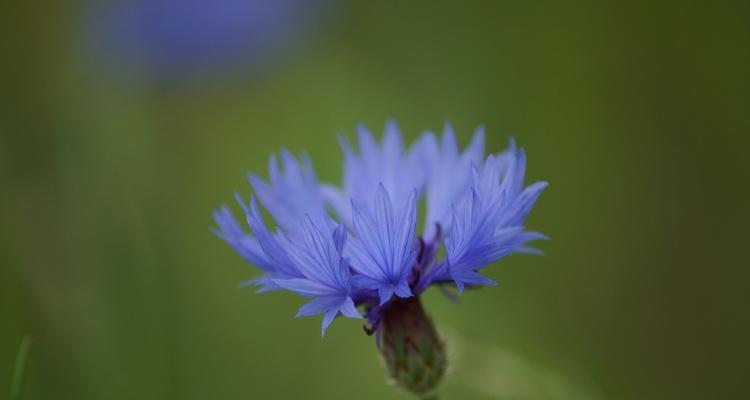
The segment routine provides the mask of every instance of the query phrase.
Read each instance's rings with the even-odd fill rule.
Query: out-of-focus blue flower
[[[105,0],[94,5],[88,15],[87,40],[93,43],[95,52],[103,56],[115,67],[137,72],[163,80],[181,79],[211,72],[255,68],[262,66],[287,51],[290,46],[301,39],[321,13],[320,9],[324,2],[320,0],[276,0],[272,1],[252,0]]]
[[[337,315],[361,317],[356,307],[363,307],[371,332],[381,332],[383,318],[398,326],[399,318],[392,313],[411,312],[434,342],[434,332],[418,305],[419,295],[431,285],[454,285],[460,293],[467,287],[493,285],[494,281],[479,274],[479,270],[512,253],[539,253],[527,244],[546,236],[525,229],[525,220],[547,183],[538,182],[525,187],[526,154],[512,141],[505,152],[483,158],[483,130],[479,129],[467,149],[460,152],[451,125],[446,125],[441,142],[431,133],[424,133],[413,147],[406,151],[396,122],[389,121],[380,145],[364,127],[358,127],[359,151],[355,151],[345,139],[341,139],[345,157],[343,187],[319,184],[309,159],[304,155],[299,162],[286,150],[281,153],[282,171],[272,155],[269,166],[269,182],[250,174],[249,180],[257,196],[279,226],[273,231],[267,227],[254,198],[247,204],[238,196],[252,233],[248,233],[239,225],[226,207],[215,212],[216,234],[247,261],[264,271],[262,276],[247,283],[261,286],[260,291],[285,289],[313,299],[299,310],[298,317],[323,313],[323,332]],[[425,234],[418,235],[416,231],[418,205],[422,192],[426,192],[427,210]],[[338,223],[328,213],[329,208],[336,212]],[[444,249],[445,256],[439,260],[440,249]]]

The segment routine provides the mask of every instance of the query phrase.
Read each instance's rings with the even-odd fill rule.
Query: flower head
[[[146,76],[156,81],[175,83],[201,78],[240,72],[260,72],[278,63],[283,55],[292,52],[294,47],[310,36],[328,5],[320,0],[278,0],[272,1],[250,0],[136,0],[123,1],[105,0],[90,3],[86,16],[84,32],[94,58],[115,71]]]
[[[512,253],[540,253],[528,243],[546,237],[541,233],[525,230],[525,220],[547,183],[542,181],[525,186],[526,155],[511,138],[507,151],[484,158],[484,135],[482,129],[477,130],[468,148],[460,152],[452,127],[446,124],[441,141],[432,133],[426,132],[407,151],[396,122],[388,121],[380,145],[366,128],[358,127],[358,151],[344,138],[340,139],[345,156],[342,187],[320,184],[308,157],[304,154],[299,160],[286,150],[281,151],[281,169],[275,155],[269,161],[269,181],[251,174],[248,178],[255,193],[248,203],[238,194],[236,199],[245,213],[250,230],[243,229],[226,206],[214,212],[215,233],[247,261],[263,271],[262,275],[245,283],[260,286],[259,292],[271,290],[288,290],[310,300],[299,309],[297,316],[323,315],[322,333],[339,314],[351,318],[362,318],[358,307],[362,308],[368,323],[365,331],[385,337],[384,357],[389,361],[392,376],[404,386],[417,393],[430,393],[443,375],[445,366],[443,346],[419,302],[419,295],[432,285],[454,285],[460,294],[466,287],[494,285],[494,281],[480,274],[480,270]],[[425,230],[420,236],[416,230],[419,200],[423,192],[426,196]],[[255,196],[277,223],[276,229],[268,229]]]

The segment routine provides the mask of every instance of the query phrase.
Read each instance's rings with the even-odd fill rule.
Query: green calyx
[[[418,296],[406,299],[394,299],[383,315],[382,323],[381,352],[391,378],[401,387],[423,398],[429,398],[433,395],[445,372],[447,361],[443,342],[439,339],[435,327],[430,319],[425,313]]]

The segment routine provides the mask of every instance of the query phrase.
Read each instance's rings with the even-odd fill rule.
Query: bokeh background
[[[500,286],[466,293],[457,305],[430,291],[424,301],[451,349],[452,370],[440,390],[444,399],[747,399],[750,360],[747,234],[748,135],[750,131],[750,4],[746,2],[546,2],[395,2],[206,0],[133,0],[126,2],[15,2],[3,6],[1,31],[0,184],[0,398],[6,395],[19,342],[27,335],[33,339],[23,385],[22,399],[377,399],[410,397],[388,386],[373,343],[356,321],[338,320],[321,341],[318,318],[293,319],[302,300],[289,293],[254,294],[236,286],[256,273],[210,232],[212,208],[232,201],[232,192],[251,193],[243,175],[250,170],[265,174],[268,155],[282,147],[310,152],[322,181],[339,182],[341,157],[335,134],[352,134],[359,121],[380,132],[387,117],[397,118],[408,140],[452,120],[463,144],[480,123],[487,127],[488,150],[501,151],[512,134],[529,153],[529,179],[551,182],[527,224],[553,238],[542,244],[546,257],[512,256],[485,270]]]

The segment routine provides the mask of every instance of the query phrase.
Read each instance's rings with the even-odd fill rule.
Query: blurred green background
[[[321,341],[318,318],[293,319],[302,300],[289,293],[254,294],[236,284],[257,274],[209,231],[212,208],[232,202],[232,192],[251,193],[243,175],[250,170],[265,174],[268,156],[282,147],[310,152],[321,180],[339,183],[341,158],[335,133],[351,134],[359,121],[379,133],[387,117],[397,118],[408,139],[451,120],[464,144],[479,123],[487,127],[488,151],[501,151],[512,133],[529,154],[529,179],[550,181],[527,225],[550,235],[545,257],[511,256],[486,271],[500,286],[466,293],[457,305],[430,291],[424,300],[452,352],[452,370],[440,390],[444,399],[747,399],[750,358],[747,235],[747,149],[750,130],[750,4],[746,2],[387,2],[323,3],[310,27],[264,67],[194,76],[166,83],[146,72],[112,68],[91,52],[85,27],[90,3],[16,2],[3,6],[0,127],[0,318],[0,398],[6,395],[18,346],[26,334],[33,339],[22,399],[88,399],[411,398],[387,385],[372,338],[364,335],[358,321],[339,320]]]

